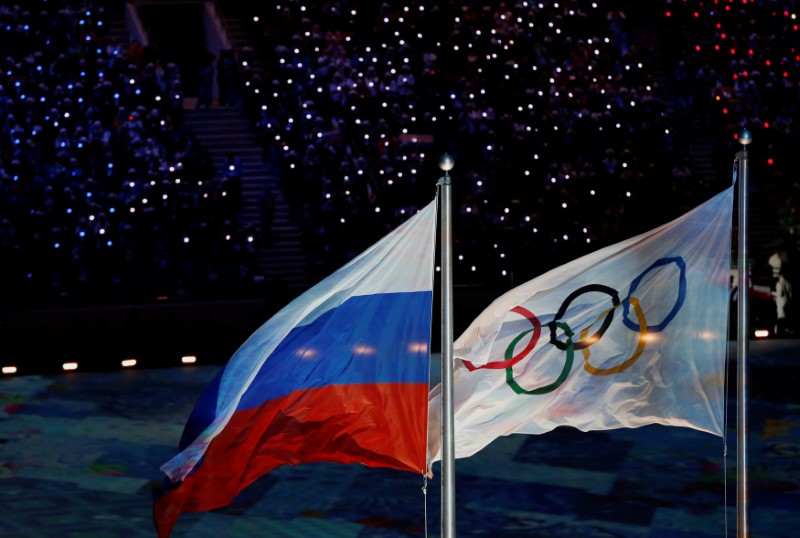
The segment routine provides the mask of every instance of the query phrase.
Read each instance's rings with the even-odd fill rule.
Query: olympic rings
[[[512,366],[506,367],[506,381],[513,391],[518,394],[539,395],[551,392],[563,384],[572,368],[574,356],[574,348],[572,344],[572,336],[574,335],[568,325],[563,322],[556,323],[564,332],[567,336],[566,351],[567,349],[565,364],[559,376],[553,383],[534,389],[527,390],[522,388],[516,381],[513,376],[513,370]],[[516,343],[512,342],[511,346]]]
[[[472,362],[464,360],[462,361],[469,371],[473,371],[479,369],[502,369],[510,367],[518,362],[533,350],[541,334],[541,324],[538,318],[528,310],[518,305],[510,311],[520,314],[530,321],[533,327],[524,331],[513,340],[506,350],[505,355],[506,360],[487,363],[476,367]],[[514,348],[521,338],[533,330],[533,335],[529,343],[521,352],[516,355],[512,355]]]
[[[644,349],[646,337],[648,331],[645,317],[638,299],[634,297],[629,297],[623,304],[631,303],[637,316],[641,328],[637,346],[632,355],[622,363],[613,367],[603,369],[592,366],[589,362],[590,352],[588,348],[581,350],[585,360],[584,369],[592,375],[608,375],[622,372],[628,368],[637,361]],[[581,331],[581,338],[584,338],[591,326],[591,324]],[[605,311],[598,319],[606,314]],[[608,310],[614,310],[615,306]]]
[[[550,329],[550,342],[561,350],[565,350],[567,345],[557,339],[556,330],[557,322],[563,317],[572,301],[577,297],[585,293],[594,291],[606,293],[611,297],[614,308],[620,305],[620,301],[617,291],[610,287],[599,284],[590,284],[577,289],[570,294],[564,301],[560,307],[553,320],[548,325]],[[583,349],[599,339],[603,335],[610,325],[613,319],[613,308],[608,310],[605,319],[596,333],[592,336],[590,341],[585,341],[581,339],[576,343],[573,344],[574,349]]]
[[[678,296],[672,309],[662,322],[656,325],[648,326],[647,330],[653,332],[661,332],[675,316],[682,306],[685,300],[686,294],[686,264],[682,257],[678,256],[677,257],[661,258],[655,262],[632,281],[629,291],[628,296],[631,297],[646,274],[657,267],[673,263],[677,265],[680,271],[680,275]],[[628,304],[626,301],[623,306],[623,323],[632,330],[639,330],[639,325],[628,319],[629,311]]]
[[[685,302],[687,290],[686,263],[680,255],[658,259],[631,282],[628,295],[625,299],[620,300],[617,290],[601,284],[591,284],[583,286],[569,294],[560,306],[552,321],[547,323],[550,330],[550,343],[556,347],[567,352],[563,369],[554,382],[534,389],[523,389],[514,378],[513,366],[533,351],[540,337],[542,325],[538,318],[533,313],[521,306],[515,306],[511,311],[521,315],[530,321],[532,328],[524,330],[511,341],[504,353],[504,360],[491,362],[476,367],[471,361],[462,360],[469,371],[481,369],[506,369],[506,382],[516,394],[539,395],[554,391],[564,383],[572,368],[575,350],[581,349],[584,359],[584,368],[589,374],[599,376],[621,373],[631,367],[642,356],[646,343],[646,337],[649,332],[660,332],[673,320]],[[648,325],[638,297],[632,297],[644,278],[649,272],[673,262],[680,270],[678,296],[671,310],[661,322],[653,325]],[[637,345],[631,356],[621,363],[608,368],[600,368],[592,365],[589,361],[591,354],[588,348],[601,339],[610,326],[615,310],[622,305],[623,310],[622,320],[625,326],[639,334]],[[568,324],[561,320],[566,314],[572,302],[581,295],[590,292],[600,292],[609,295],[613,305],[600,314],[596,320],[581,330],[577,342],[573,341],[574,334]],[[533,333],[528,343],[523,350],[515,354],[516,345],[529,333]],[[557,340],[557,332],[559,328],[565,332],[566,342]],[[588,331],[602,319],[600,326],[596,332],[590,336]],[[637,323],[628,319],[631,306],[636,316]]]

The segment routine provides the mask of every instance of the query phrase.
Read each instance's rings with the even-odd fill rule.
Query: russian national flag
[[[424,473],[426,469],[426,439],[436,214],[436,199],[417,214],[269,319],[243,344],[205,390],[186,424],[177,455],[160,468],[168,477],[154,504],[154,521],[160,537],[169,536],[180,513],[210,510],[228,505],[238,493],[260,477],[281,465],[314,462],[354,463]]]

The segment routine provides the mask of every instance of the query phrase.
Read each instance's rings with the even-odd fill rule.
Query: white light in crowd
[[[759,329],[754,332],[754,336],[757,338],[767,338],[769,335],[769,331],[765,329]]]
[[[67,362],[62,364],[62,368],[64,371],[68,371],[77,370],[78,366],[78,362]]]
[[[346,222],[344,218],[340,218],[340,223],[343,224]]]
[[[2,373],[8,375],[14,374],[18,371],[16,366],[3,366],[2,369]]]
[[[183,242],[184,244],[188,244],[190,241],[189,237],[187,236],[186,235],[183,239]]]
[[[463,261],[464,257],[463,255],[459,255],[458,257],[459,261]]]
[[[538,233],[538,228],[534,227],[532,231],[534,232],[532,233]]]
[[[562,208],[566,209],[567,207],[567,203],[563,202],[565,203],[562,203]]]
[[[137,359],[133,358],[129,358],[121,361],[121,366],[124,368],[129,368],[135,366],[137,363]]]
[[[380,213],[381,210],[380,207],[376,207],[375,210],[376,213]]]
[[[562,237],[565,241],[569,239],[568,236],[569,235],[564,234]]]
[[[631,197],[631,192],[629,191],[626,192],[626,197]]]
[[[476,271],[476,266],[472,265],[474,266],[471,266],[471,271],[474,272]]]
[[[197,357],[193,355],[186,355],[181,357],[181,362],[184,364],[195,364],[197,361]]]

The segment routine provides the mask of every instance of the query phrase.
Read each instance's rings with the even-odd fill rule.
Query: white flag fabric
[[[541,434],[563,425],[586,431],[637,427],[653,424],[687,427],[722,435],[724,398],[724,372],[727,350],[733,187],[729,188],[668,224],[572,261],[503,294],[487,307],[454,343],[454,398],[455,458],[470,457],[500,436],[515,434]],[[441,459],[441,384],[433,388],[429,397],[429,464]]]

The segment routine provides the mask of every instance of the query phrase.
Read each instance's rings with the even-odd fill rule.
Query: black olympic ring
[[[550,342],[558,348],[562,350],[567,350],[567,344],[557,339],[557,323],[565,314],[571,302],[577,297],[585,293],[592,292],[600,292],[608,294],[611,298],[614,307],[620,306],[620,301],[617,290],[605,285],[597,284],[590,284],[579,288],[571,293],[564,301],[560,307],[553,320],[547,324],[550,329]],[[614,308],[612,308],[607,313],[600,327],[595,334],[586,340],[580,339],[572,344],[573,349],[577,350],[585,348],[598,340],[606,331],[613,320],[613,314]]]

